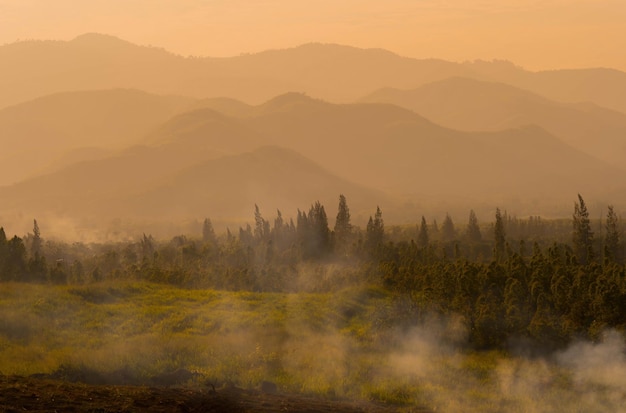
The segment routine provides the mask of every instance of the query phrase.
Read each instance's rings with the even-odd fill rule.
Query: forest
[[[381,288],[394,296],[394,304],[380,322],[407,329],[434,314],[460,317],[468,333],[467,348],[477,350],[508,350],[512,342],[523,340],[528,350],[538,352],[563,348],[577,338],[597,340],[606,329],[626,330],[626,271],[621,221],[609,204],[605,220],[591,220],[584,198],[578,194],[571,219],[547,220],[540,217],[516,218],[496,208],[494,222],[480,223],[473,210],[465,223],[455,222],[449,214],[441,224],[423,217],[415,225],[385,226],[382,209],[377,206],[364,229],[352,224],[346,196],[340,195],[334,225],[320,202],[313,203],[308,210],[298,210],[295,219],[286,219],[279,210],[272,219],[265,218],[259,206],[254,205],[254,223],[217,235],[210,219],[206,218],[196,234],[179,235],[169,240],[158,240],[146,234],[131,242],[88,244],[46,240],[35,219],[32,233],[10,239],[0,227],[0,282],[10,282],[74,286],[135,281],[164,284],[186,289],[286,293],[326,293],[361,286]]]

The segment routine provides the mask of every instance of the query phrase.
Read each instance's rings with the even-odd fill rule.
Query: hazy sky
[[[48,39],[69,40],[84,32],[96,32],[114,35],[137,44],[158,46],[183,55],[228,56],[274,48],[287,48],[310,42],[338,43],[362,47],[381,47],[406,56],[421,58],[440,58],[456,61],[480,59],[507,59],[529,69],[605,66],[626,70],[626,0],[191,0],[0,0],[0,44],[13,42],[19,39]]]

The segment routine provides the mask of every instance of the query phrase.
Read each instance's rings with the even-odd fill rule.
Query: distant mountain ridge
[[[387,88],[374,92],[361,100],[365,102],[377,102],[394,104],[414,111],[441,125],[451,128],[468,131],[495,131],[533,124],[540,126],[570,145],[620,168],[626,168],[626,113],[616,112],[591,104],[570,104],[553,101],[537,94],[502,83],[480,81],[473,79],[457,77],[431,83],[412,90],[402,90]]]
[[[136,90],[126,89],[114,89],[58,93],[6,108],[0,110],[0,185],[19,181],[25,177],[47,170],[69,151],[76,151],[82,148],[97,147],[108,151],[122,149],[137,142],[147,133],[172,116],[187,109],[195,100],[179,96],[159,96]],[[98,157],[94,151],[81,151],[87,160],[92,155]]]
[[[280,94],[290,91],[304,92],[331,102],[349,102],[383,87],[410,89],[428,83],[455,76],[503,82],[526,89],[553,99],[571,102],[588,101],[626,113],[626,73],[607,69],[592,69],[531,72],[499,62],[455,63],[432,59],[415,59],[402,57],[381,49],[359,49],[354,47],[312,43],[289,49],[275,50],[228,58],[195,58],[178,56],[159,48],[138,46],[111,36],[88,33],[68,42],[31,41],[0,46],[0,60],[4,72],[0,80],[0,89],[4,91],[0,99],[0,108],[48,94],[70,90],[133,88],[159,94],[176,94],[200,98],[227,96],[250,103],[260,103]]]

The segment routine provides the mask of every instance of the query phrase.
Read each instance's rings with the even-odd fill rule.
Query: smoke
[[[602,336],[601,341],[597,343],[581,342],[575,343],[565,351],[557,355],[557,363],[572,372],[572,385],[577,397],[578,404],[584,407],[585,411],[603,411],[626,412],[626,343],[623,335],[614,330],[608,330]]]
[[[395,338],[397,350],[392,352],[389,357],[389,362],[395,372],[401,375],[412,375],[421,379],[431,377],[439,370],[438,365],[432,361],[454,357],[459,347],[467,336],[467,331],[460,317],[446,319],[429,314],[422,323],[400,334],[400,338]]]
[[[461,319],[432,318],[405,333],[401,333],[396,339],[399,344],[391,350],[387,359],[387,368],[382,373],[397,382],[404,382],[414,394],[412,400],[421,402],[437,411],[456,412],[625,412],[626,408],[626,342],[622,334],[614,330],[606,331],[599,342],[577,341],[562,351],[540,358],[512,356],[497,352],[478,353],[465,351],[462,344],[466,333],[462,326]]]

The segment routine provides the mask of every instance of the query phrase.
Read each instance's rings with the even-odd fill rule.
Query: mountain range
[[[340,45],[311,43],[290,49],[276,50],[227,58],[182,57],[154,47],[138,46],[112,36],[91,33],[82,35],[70,41],[26,41],[0,46],[0,58],[3,74],[0,78],[0,108],[54,93],[69,91],[120,88],[138,89],[157,94],[190,96],[195,98],[228,97],[256,104],[290,91],[305,92],[313,96],[333,102],[351,102],[383,87],[409,89],[454,76],[507,83],[559,101],[572,102],[592,102],[611,109],[626,112],[626,73],[603,68],[530,72],[505,61],[455,63],[434,59],[416,59],[403,57],[381,49],[362,49]]]
[[[604,69],[531,73],[504,62],[457,63],[404,58],[382,50],[311,44],[296,48],[221,59],[180,57],[156,48],[137,46],[113,37],[91,34],[66,42],[24,42],[0,47],[0,60],[7,71],[0,81],[7,91],[0,99],[0,166],[0,224],[17,221],[24,227],[33,219],[77,223],[88,231],[118,219],[162,225],[211,217],[218,226],[235,226],[251,219],[254,203],[271,218],[279,208],[288,218],[318,200],[325,204],[331,221],[339,194],[346,194],[356,223],[363,225],[379,204],[391,223],[416,222],[422,214],[441,219],[447,211],[462,217],[473,207],[484,220],[499,206],[520,215],[568,216],[578,192],[595,201],[592,205],[616,204],[618,212],[626,209],[626,181],[623,177],[626,158],[626,93],[619,95],[626,82],[626,73],[612,72],[607,82]]]
[[[451,128],[469,131],[495,131],[533,124],[541,127],[558,137],[566,143],[620,168],[626,167],[626,113],[610,110],[592,103],[564,103],[552,100],[531,92],[502,83],[480,81],[472,79],[455,77],[427,84],[415,89],[403,90],[388,88],[379,90],[365,97],[361,101],[394,104],[414,111],[441,125]]]

